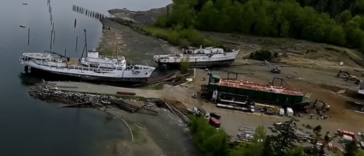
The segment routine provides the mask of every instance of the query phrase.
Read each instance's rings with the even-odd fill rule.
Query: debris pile
[[[239,129],[239,131],[237,135],[240,141],[250,141],[255,137],[253,137],[255,133],[255,129],[250,127],[241,126]]]
[[[86,103],[90,102],[96,105],[104,105],[110,103],[116,102],[122,100],[122,98],[121,97],[106,95],[98,95],[82,93],[72,92],[68,92],[62,91],[55,89],[50,85],[48,83],[44,82],[45,83],[40,83],[34,86],[29,87],[28,92],[30,96],[36,99],[43,101],[54,103],[73,104],[82,103]]]
[[[157,115],[159,110],[157,107],[162,107],[166,108],[168,106],[169,110],[174,114],[182,119],[183,121],[188,122],[187,117],[179,109],[174,107],[173,105],[169,105],[165,102],[160,99],[154,99],[138,98],[139,100],[133,99],[124,99],[120,96],[114,95],[92,94],[85,93],[64,91],[57,89],[59,86],[56,87],[55,84],[44,82],[29,87],[28,91],[29,95],[35,99],[52,103],[56,103],[67,104],[60,107],[75,107],[79,108],[81,107],[96,108],[100,108],[112,106],[121,109],[134,113],[138,112],[140,113],[152,115]],[[159,104],[163,103],[163,105]]]

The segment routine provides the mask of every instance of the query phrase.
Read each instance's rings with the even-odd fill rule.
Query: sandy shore
[[[168,111],[160,108],[160,112],[158,116],[152,116],[141,114],[131,114],[115,108],[110,108],[105,111],[117,117],[123,118],[129,125],[133,133],[134,137],[134,141],[118,141],[117,155],[116,153],[115,156],[122,155],[126,155],[135,156],[143,156],[147,155],[156,156],[166,155],[175,156],[190,156],[199,155],[193,144],[190,136],[186,126],[175,116]]]

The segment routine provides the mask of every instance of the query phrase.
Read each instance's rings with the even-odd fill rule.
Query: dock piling
[[[78,42],[78,37],[77,35],[76,40],[75,52],[77,52]]]
[[[78,13],[83,14],[87,16],[101,21],[103,19],[107,17],[107,16],[101,13],[93,11],[90,10],[79,6],[73,5],[72,8],[73,11]],[[75,22],[75,26],[73,27],[76,27],[76,19]]]
[[[30,44],[30,28],[28,28],[28,42],[27,42],[29,46]]]
[[[55,29],[53,32],[53,46],[55,43]]]
[[[51,31],[50,45],[50,50],[52,50],[52,46],[53,36],[53,31]]]

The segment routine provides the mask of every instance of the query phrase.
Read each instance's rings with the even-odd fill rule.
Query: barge
[[[272,80],[272,84],[267,84],[248,81],[244,80],[230,79],[221,79],[218,75],[214,74],[209,74],[208,84],[201,86],[201,92],[203,96],[219,104],[222,103],[228,104],[237,105],[248,107],[252,106],[256,102],[277,105],[277,106],[286,107],[305,106],[310,102],[305,102],[305,96],[301,90],[290,87],[288,85],[284,86],[285,80],[276,78]],[[273,85],[276,80],[280,80],[281,83],[277,85]]]

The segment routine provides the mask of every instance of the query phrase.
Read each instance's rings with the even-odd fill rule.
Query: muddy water
[[[112,138],[130,139],[129,133],[124,125],[118,120],[107,121],[105,113],[99,111],[86,109],[60,109],[54,104],[49,104],[31,99],[27,94],[26,89],[28,84],[39,80],[26,77],[19,76],[24,68],[19,64],[18,59],[22,52],[27,51],[33,52],[47,50],[62,52],[66,49],[69,56],[76,57],[80,57],[80,51],[74,52],[76,36],[83,36],[83,29],[87,29],[87,38],[89,46],[92,47],[98,43],[101,36],[101,26],[100,22],[92,18],[76,13],[72,11],[72,5],[79,5],[96,11],[103,12],[115,7],[137,9],[149,9],[147,6],[152,7],[159,7],[170,3],[163,0],[157,0],[149,3],[141,0],[129,0],[125,1],[113,0],[104,1],[100,0],[65,0],[59,1],[51,0],[52,10],[47,4],[47,0],[40,0],[26,1],[14,0],[10,1],[0,0],[0,18],[1,22],[0,33],[0,60],[1,64],[0,95],[2,101],[0,107],[0,121],[1,125],[0,134],[0,155],[23,156],[33,155],[38,156],[93,156],[110,155],[110,152],[104,143],[108,142]],[[51,25],[51,18],[50,11],[52,15],[52,20],[55,24],[56,37],[55,43],[50,49]],[[27,29],[30,28],[30,45],[27,45]],[[77,27],[74,29],[74,19],[77,19]],[[22,24],[25,28],[18,27]],[[22,3],[28,3],[24,6]]]

